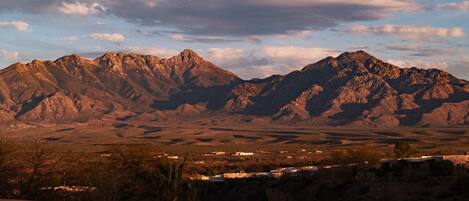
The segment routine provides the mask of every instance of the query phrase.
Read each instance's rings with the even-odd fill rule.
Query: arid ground
[[[468,151],[469,135],[469,128],[465,127],[437,128],[422,128],[410,127],[388,128],[321,127],[281,125],[257,125],[252,124],[238,125],[211,125],[203,123],[166,123],[151,121],[121,121],[96,125],[85,124],[47,125],[18,129],[0,129],[0,136],[18,140],[41,139],[52,145],[56,145],[61,151],[94,152],[100,152],[106,150],[108,145],[143,144],[154,145],[163,151],[175,154],[200,154],[221,151],[229,152],[244,151],[254,152],[259,151],[288,151],[302,149],[326,151],[357,146],[370,146],[389,150],[398,139],[405,139],[421,152],[433,153],[437,151],[451,153],[464,153]]]

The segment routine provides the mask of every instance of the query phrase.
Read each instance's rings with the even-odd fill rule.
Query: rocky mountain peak
[[[176,62],[179,63],[190,63],[194,62],[197,63],[201,61],[202,61],[202,59],[197,53],[190,49],[184,49],[180,54],[176,56],[171,58],[172,59]]]
[[[90,61],[88,59],[84,58],[77,54],[74,54],[70,55],[64,56],[54,61],[54,63],[59,64],[70,66],[76,66],[85,63],[86,61]]]
[[[221,114],[252,115],[253,118],[259,117],[296,123],[300,120],[322,124],[370,126],[429,125],[469,125],[469,85],[467,81],[455,77],[443,71],[434,69],[400,68],[382,61],[363,51],[347,52],[335,58],[329,57],[307,66],[302,71],[295,71],[286,75],[246,81],[198,56],[193,50],[186,49],[177,55],[168,59],[160,59],[155,56],[126,53],[109,52],[91,61],[76,55],[65,56],[53,62],[47,61],[34,61],[28,64],[15,64],[0,71],[0,123],[14,121],[18,119],[28,122],[71,122],[91,120],[113,113],[143,113],[156,111],[193,115],[194,111],[208,115],[212,113]],[[199,108],[195,105],[206,105]]]
[[[366,52],[362,50],[357,50],[359,51],[351,52],[347,52],[343,53],[336,58],[338,60],[343,62],[347,62],[356,61],[362,63],[364,63],[372,59],[376,59],[375,57]]]

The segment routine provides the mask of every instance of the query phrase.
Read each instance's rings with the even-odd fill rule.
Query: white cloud
[[[469,1],[465,1],[461,2],[457,2],[445,3],[438,4],[437,3],[436,8],[443,9],[460,10],[469,10]]]
[[[127,51],[140,54],[144,54],[157,56],[162,58],[166,58],[174,56],[178,54],[179,52],[175,50],[163,48],[161,47],[144,48],[140,47],[129,47]]]
[[[272,37],[274,37],[278,39],[306,39],[312,36],[313,31],[309,30],[303,30],[301,31],[290,31],[284,34],[277,34]]]
[[[125,40],[125,36],[121,34],[117,33],[94,33],[89,35],[92,39],[99,40],[107,41],[115,43],[120,43],[124,41]]]
[[[80,38],[76,36],[69,36],[71,37],[67,37],[63,39],[69,43],[74,43]]]
[[[153,8],[157,6],[158,6],[158,4],[160,0],[144,0],[144,4],[151,8]]]
[[[18,31],[24,32],[29,30],[29,24],[23,21],[1,21],[0,23],[0,27],[8,27],[16,29]]]
[[[260,53],[264,56],[275,62],[288,63],[286,64],[304,65],[309,64],[324,58],[328,56],[336,56],[340,53],[338,51],[330,50],[331,49],[317,48],[302,47],[288,46],[278,47],[272,46],[268,46],[260,49]]]
[[[386,25],[374,27],[370,27],[362,25],[356,25],[345,31],[347,32],[359,34],[366,34],[387,35],[391,35],[410,38],[419,39],[437,37],[445,37],[458,38],[465,37],[466,34],[463,28],[459,27],[443,28],[439,28],[428,26],[401,25],[386,24]]]
[[[13,59],[17,59],[19,55],[19,53],[15,51],[0,50],[0,58]]]
[[[95,15],[99,14],[105,10],[105,9],[101,4],[97,3],[89,3],[91,4],[86,3],[76,2],[72,3],[62,2],[62,4],[56,7],[58,11],[64,14],[69,15],[73,15],[88,16]]]
[[[390,63],[399,67],[408,68],[412,67],[425,68],[427,69],[432,68],[439,68],[441,69],[448,68],[448,63],[445,61],[435,62],[431,62],[423,60],[409,60],[393,59],[389,59],[385,61],[388,63]]]
[[[176,41],[182,41],[186,40],[185,36],[181,34],[173,34],[169,36],[170,39]]]
[[[293,70],[297,70],[307,65],[315,62],[328,56],[337,56],[340,52],[322,48],[311,48],[291,46],[266,46],[264,47],[249,49],[227,48],[211,48],[203,53],[207,59],[222,67],[233,71],[241,77],[247,79],[258,77],[265,77],[274,74],[285,74],[290,72]]]
[[[234,73],[242,78],[248,79],[255,78],[263,78],[268,77],[272,75],[284,74],[288,71],[295,70],[288,67],[283,66],[265,65],[260,65],[258,66],[252,66],[240,69],[233,69]]]
[[[287,1],[283,0],[249,0],[255,4],[260,4],[282,6],[288,7],[311,6],[322,6],[342,4],[347,4],[351,5],[364,6],[377,7],[384,8],[390,10],[403,10],[407,11],[412,10],[418,10],[422,8],[416,1],[412,0],[375,0],[371,1],[355,0],[350,0],[346,1],[340,0],[290,0]]]
[[[215,63],[222,65],[228,65],[236,63],[239,63],[242,59],[247,57],[247,56],[243,49],[233,48],[209,48],[206,55],[207,59]]]
[[[469,56],[464,56],[463,59],[464,64],[469,66]]]
[[[387,45],[386,48],[392,50],[406,51],[410,51],[417,50],[418,49],[418,45],[414,44],[394,44],[390,45]]]

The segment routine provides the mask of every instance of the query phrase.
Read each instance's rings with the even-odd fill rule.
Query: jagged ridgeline
[[[275,75],[264,79],[242,80],[235,75],[205,60],[190,50],[185,50],[179,54],[168,59],[161,59],[155,56],[123,53],[108,53],[93,60],[86,59],[76,55],[65,56],[55,61],[33,61],[27,64],[16,63],[0,71],[0,123],[5,124],[21,121],[25,122],[58,123],[84,122],[103,118],[151,114],[155,116],[163,116],[177,113],[177,117],[200,115],[206,118],[232,115],[265,118],[278,122],[333,125],[382,126],[416,125],[420,126],[437,125],[469,125],[469,83],[440,70],[433,69],[401,68],[384,62],[362,51],[344,53],[335,58],[329,57],[286,75]]]

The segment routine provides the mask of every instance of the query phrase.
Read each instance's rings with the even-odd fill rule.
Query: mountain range
[[[299,123],[312,125],[389,126],[452,126],[469,124],[469,82],[437,69],[402,68],[386,63],[363,51],[346,52],[337,57],[328,57],[304,68],[284,75],[274,75],[264,79],[243,80],[234,74],[215,65],[197,55],[194,51],[187,49],[175,56],[167,59],[162,59],[155,56],[129,53],[107,53],[93,60],[74,55],[65,56],[54,61],[41,61],[35,60],[26,64],[16,63],[0,71],[0,124],[23,123],[62,123],[85,122],[108,119],[151,118],[168,121],[180,118],[191,117],[218,118],[222,116],[234,116],[252,120],[261,119],[281,123]]]

